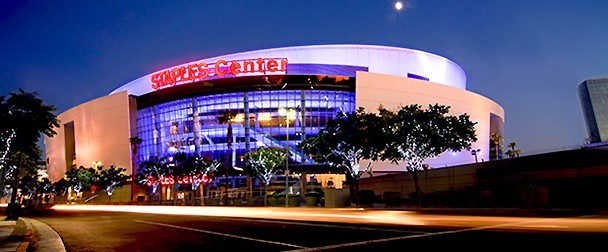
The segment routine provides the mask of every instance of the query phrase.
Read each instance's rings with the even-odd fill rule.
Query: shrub
[[[324,195],[320,192],[316,191],[309,191],[305,193],[305,197],[320,197]]]
[[[357,193],[358,201],[359,205],[366,206],[373,206],[374,201],[375,197],[375,194],[373,190],[362,190]]]
[[[394,192],[388,191],[384,193],[383,193],[382,197],[384,202],[386,205],[386,206],[390,206],[399,207],[401,204],[401,193],[399,192]]]
[[[285,197],[286,195],[286,193],[281,191],[282,192],[276,192],[271,195],[272,197],[276,198]]]

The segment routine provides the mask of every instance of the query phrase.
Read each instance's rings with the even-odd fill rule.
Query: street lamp
[[[92,164],[94,168],[97,168],[103,165],[101,161],[92,161]]]
[[[289,189],[289,178],[288,180],[289,172],[289,159],[290,153],[289,148],[290,150],[289,141],[289,131],[290,117],[291,117],[295,118],[296,112],[294,109],[290,109],[280,108],[279,109],[278,111],[280,116],[286,116],[286,149],[287,153],[286,158],[285,181],[286,188],[285,207],[288,207],[289,192],[288,187]]]
[[[482,153],[481,152],[481,150],[479,149],[473,149],[472,151],[471,149],[471,154],[475,156],[475,160],[477,164],[478,162],[478,154]]]

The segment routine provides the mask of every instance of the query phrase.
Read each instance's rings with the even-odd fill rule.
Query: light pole
[[[93,168],[97,169],[99,167],[103,165],[101,161],[92,161]]]
[[[472,151],[471,149],[471,154],[475,156],[475,160],[477,164],[478,162],[478,154],[482,153],[481,152],[481,150],[479,149],[473,149]]]
[[[285,178],[286,192],[285,203],[285,207],[288,207],[289,191],[289,178],[288,180],[289,172],[289,158],[290,154],[289,149],[290,149],[289,142],[289,122],[290,124],[289,117],[293,114],[295,118],[295,114],[297,112],[293,109],[278,108],[280,109],[278,111],[280,116],[285,116],[286,118],[286,153],[287,151],[286,160]]]

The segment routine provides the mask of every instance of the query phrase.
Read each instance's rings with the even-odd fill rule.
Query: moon
[[[401,10],[403,8],[403,4],[402,3],[398,1],[398,2],[395,3],[395,9],[397,10]]]

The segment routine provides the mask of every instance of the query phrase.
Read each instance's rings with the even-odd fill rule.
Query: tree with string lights
[[[0,181],[0,189],[4,189],[6,181],[10,175],[12,192],[10,205],[7,209],[7,215],[6,219],[13,220],[18,219],[18,212],[21,206],[17,201],[20,177],[19,179],[20,171],[26,169],[24,166],[26,158],[40,157],[40,150],[37,144],[41,134],[51,137],[57,133],[53,129],[59,126],[59,121],[52,112],[56,110],[54,106],[46,104],[41,100],[35,92],[29,92],[19,89],[19,91],[14,93],[10,93],[8,98],[0,97],[0,143],[3,143],[0,152],[1,177]],[[19,156],[16,158],[6,158],[12,156]]]
[[[284,161],[287,157],[286,149],[282,148],[274,147],[261,147],[245,155],[245,159],[247,164],[248,169],[251,169],[252,173],[264,184],[264,205],[268,204],[267,203],[267,188],[270,183],[271,179],[276,173],[285,170]]]
[[[391,111],[381,108],[380,113],[383,123],[386,127],[384,131],[388,136],[387,148],[383,155],[383,159],[394,163],[405,162],[405,169],[413,178],[415,189],[415,196],[420,208],[422,201],[422,194],[417,173],[425,169],[424,161],[430,158],[434,158],[447,151],[457,152],[470,148],[472,142],[477,140],[475,129],[476,122],[471,121],[469,115],[463,114],[455,116],[449,114],[449,106],[436,104],[424,109],[418,103],[413,105],[403,106],[396,111]]]

